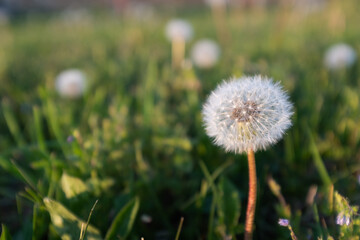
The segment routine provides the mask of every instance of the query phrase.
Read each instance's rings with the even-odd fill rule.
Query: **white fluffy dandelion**
[[[191,53],[191,58],[195,65],[201,68],[210,68],[214,66],[217,62],[219,58],[220,54],[220,49],[217,43],[211,40],[207,39],[205,39],[198,41],[193,47]]]
[[[264,149],[270,145],[277,142],[291,125],[292,105],[289,101],[288,97],[279,84],[274,82],[270,79],[259,76],[253,77],[244,77],[220,84],[211,94],[208,99],[203,108],[203,116],[207,134],[214,139],[215,144],[223,147],[228,151],[233,151],[237,153],[247,152],[250,149],[256,151],[260,149]]]
[[[170,41],[179,40],[187,41],[191,39],[193,35],[193,29],[190,23],[184,20],[178,19],[174,19],[170,21],[169,21],[165,29],[165,33],[167,37]]]
[[[249,168],[249,187],[248,202],[246,214],[245,231],[245,239],[252,240],[253,223],[255,214],[257,184],[255,160],[254,152],[260,149],[264,149],[270,145],[277,142],[291,125],[292,105],[289,101],[288,97],[279,84],[265,77],[257,76],[253,77],[244,77],[220,84],[211,94],[204,105],[203,110],[203,117],[207,134],[214,139],[215,144],[223,147],[228,151],[233,151],[237,153],[247,152]]]
[[[324,62],[327,68],[336,70],[337,69],[341,69],[352,66],[356,60],[357,56],[355,50],[350,46],[346,44],[342,43],[331,46],[326,52]]]
[[[69,69],[62,72],[56,77],[55,84],[56,89],[61,96],[67,98],[77,98],[81,96],[84,92],[86,88],[86,78],[85,74],[81,71],[77,69]]]

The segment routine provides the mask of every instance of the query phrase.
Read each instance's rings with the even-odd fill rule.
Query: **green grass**
[[[360,147],[360,61],[350,68],[335,72],[326,70],[323,65],[323,54],[333,43],[346,42],[360,55],[360,17],[356,8],[358,4],[356,0],[332,1],[323,11],[307,14],[278,7],[248,10],[233,8],[227,12],[224,26],[230,38],[221,42],[222,56],[218,64],[208,71],[194,68],[175,70],[171,68],[171,46],[164,36],[165,22],[175,16],[185,18],[193,24],[195,36],[187,45],[186,56],[195,41],[206,37],[219,41],[210,9],[200,8],[171,10],[164,8],[151,20],[143,21],[104,12],[96,12],[92,20],[68,24],[54,15],[32,15],[13,20],[9,26],[0,26],[0,167],[0,223],[7,226],[4,239],[10,234],[13,239],[55,239],[64,238],[79,239],[81,230],[86,227],[85,239],[112,238],[119,235],[121,239],[162,239],[222,239],[229,235],[241,240],[244,227],[248,183],[247,162],[245,157],[227,153],[212,144],[204,131],[201,116],[201,108],[206,97],[223,79],[250,74],[268,75],[281,83],[288,92],[295,107],[292,127],[280,142],[266,151],[256,153],[259,195],[256,210],[254,239],[290,239],[289,231],[277,224],[278,218],[289,218],[295,233],[300,239],[332,236],[336,239],[351,239],[359,233],[360,219],[355,219],[350,227],[335,225],[336,214],[348,206],[360,204],[359,186],[358,182]],[[54,89],[54,79],[58,73],[67,68],[80,68],[88,75],[89,87],[85,95],[77,100],[61,99]],[[266,182],[270,175],[281,188],[281,193],[287,205],[279,202],[279,191],[274,195]],[[306,203],[307,194],[312,185],[318,185],[317,195],[311,205]],[[146,223],[140,219],[145,214],[152,217],[152,223]],[[334,204],[334,190],[347,199],[336,197]],[[73,136],[75,140],[67,143],[67,136]],[[183,216],[184,220],[182,227],[178,224]]]

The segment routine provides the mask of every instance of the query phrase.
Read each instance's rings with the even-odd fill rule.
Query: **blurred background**
[[[248,186],[248,172],[246,156],[229,153],[214,145],[204,131],[201,110],[207,96],[221,82],[232,77],[260,74],[280,82],[294,104],[293,125],[280,142],[267,150],[256,153],[258,181],[258,198],[255,221],[254,239],[291,239],[288,229],[278,225],[278,218],[289,219],[298,239],[358,239],[360,224],[354,205],[360,205],[360,107],[360,73],[358,57],[360,51],[359,0],[229,0],[137,1],[115,0],[90,1],[50,0],[0,0],[0,222],[3,230],[15,239],[151,239],[161,240],[175,239],[181,218],[185,218],[179,239],[239,239],[243,237]],[[336,221],[340,213],[352,220],[349,227]],[[84,237],[82,231],[88,219],[90,224]]]

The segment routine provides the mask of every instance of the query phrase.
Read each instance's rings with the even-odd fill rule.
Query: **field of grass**
[[[288,229],[278,225],[278,218],[288,218],[298,239],[350,239],[359,239],[360,220],[353,205],[360,205],[360,186],[358,180],[360,173],[360,65],[358,60],[352,67],[336,71],[328,70],[324,67],[323,57],[328,47],[341,41],[350,44],[360,56],[360,16],[358,10],[358,0],[333,1],[321,10],[309,13],[286,6],[247,9],[241,8],[229,8],[221,26],[222,36],[217,35],[216,24],[208,7],[174,9],[160,8],[150,19],[142,20],[103,11],[94,11],[90,17],[82,19],[65,19],[56,14],[31,14],[14,18],[9,24],[0,26],[0,221],[14,239],[78,239],[96,200],[85,239],[175,239],[180,219],[184,220],[179,239],[242,239],[248,190],[248,169],[246,156],[229,153],[214,145],[204,130],[201,113],[202,105],[210,92],[226,78],[260,74],[281,82],[294,104],[293,126],[286,133],[283,140],[267,150],[256,153],[258,184],[258,197],[255,221],[254,239],[291,239]],[[211,38],[219,43],[222,53],[218,64],[211,69],[203,70],[191,65],[173,70],[171,62],[171,45],[164,35],[166,22],[175,17],[186,19],[194,26],[194,37],[186,46],[186,58],[194,42],[202,38]],[[89,83],[86,93],[79,99],[64,99],[55,91],[54,80],[59,72],[70,68],[80,68],[87,76]],[[351,225],[336,225],[336,217],[341,211],[351,215]]]

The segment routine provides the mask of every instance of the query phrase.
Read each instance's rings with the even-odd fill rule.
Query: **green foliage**
[[[132,228],[137,214],[139,209],[140,203],[140,202],[139,198],[135,198],[131,200],[120,210],[120,211],[116,216],[107,233],[105,239],[109,239],[108,240],[117,238],[120,239],[126,239]]]
[[[70,176],[65,173],[64,172],[61,178],[61,185],[62,189],[65,194],[66,198],[71,198],[88,191],[88,189],[86,185],[81,179],[73,177]]]
[[[219,194],[218,198],[219,204],[218,211],[219,219],[219,223],[218,227],[219,231],[223,237],[228,236],[236,236],[237,233],[239,233],[238,228],[238,224],[240,216],[241,211],[240,206],[240,198],[239,193],[234,185],[230,181],[225,178],[221,178],[218,184]]]
[[[44,204],[51,217],[51,221],[56,231],[61,237],[62,239],[66,239],[70,240],[75,239],[79,239],[82,228],[88,224],[83,221],[76,216],[62,205],[56,201],[48,198],[44,198]],[[98,229],[97,229],[91,225],[87,226],[86,237],[85,239],[92,240],[102,239],[101,235]]]
[[[341,240],[349,239],[354,240],[359,239],[360,233],[360,218],[358,213],[359,207],[357,206],[350,206],[350,205],[347,199],[346,199],[337,192],[336,191],[334,196],[335,200],[334,202],[335,206],[335,209],[337,213],[337,217],[336,220],[339,225],[340,229],[339,238]]]
[[[0,240],[12,240],[10,233],[8,229],[5,225],[2,224],[2,230],[0,238]]]

